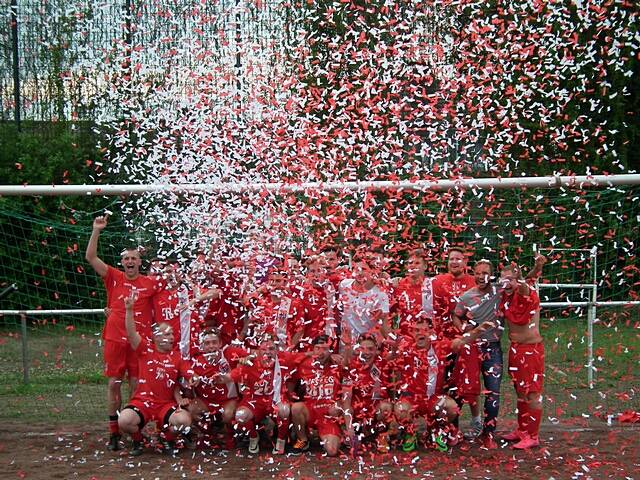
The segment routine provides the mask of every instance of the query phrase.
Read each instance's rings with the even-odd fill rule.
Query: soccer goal
[[[429,274],[444,272],[446,252],[452,246],[464,246],[471,262],[485,258],[497,265],[515,262],[529,269],[537,251],[549,257],[540,284],[545,338],[550,339],[548,384],[562,394],[592,388],[612,402],[627,395],[637,383],[637,333],[640,275],[637,265],[640,210],[640,175],[611,176],[522,178],[289,184],[0,186],[0,289],[15,283],[18,290],[0,300],[0,320],[5,336],[2,356],[10,382],[22,382],[28,372],[32,380],[64,376],[82,382],[99,383],[101,367],[100,331],[104,320],[104,288],[83,257],[94,217],[111,211],[109,223],[100,240],[99,254],[106,262],[117,266],[123,246],[143,247],[146,267],[151,258],[175,257],[186,271],[197,270],[197,261],[229,255],[245,257],[267,251],[299,260],[322,249],[336,248],[346,255],[363,248],[380,253],[381,267],[391,277],[403,275],[406,254],[419,246],[429,254]],[[96,197],[91,209],[69,208],[68,197]],[[63,407],[82,409],[73,390],[62,395]]]

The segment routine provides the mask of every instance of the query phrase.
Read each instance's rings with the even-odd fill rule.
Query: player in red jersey
[[[286,441],[289,432],[289,422],[291,407],[286,397],[285,386],[287,379],[291,377],[293,370],[308,356],[304,353],[296,354],[285,352],[278,352],[277,338],[273,333],[268,333],[259,338],[257,351],[242,362],[227,375],[218,375],[215,380],[220,383],[238,382],[241,387],[242,398],[235,412],[235,421],[238,429],[249,434],[249,452],[256,455],[259,451],[259,437],[256,425],[269,416],[273,415],[277,416],[278,434],[273,454],[284,454]]]
[[[394,412],[399,424],[404,427],[407,433],[403,445],[404,451],[411,451],[416,448],[417,442],[416,432],[430,432],[434,441],[443,431],[449,435],[437,441],[445,442],[452,446],[458,443],[459,438],[455,422],[459,413],[458,405],[446,392],[445,373],[448,362],[448,357],[451,352],[457,352],[465,345],[472,342],[485,331],[494,326],[489,322],[484,322],[473,330],[453,339],[440,339],[427,321],[420,321],[415,325],[412,337],[405,338],[399,345],[392,363],[396,377],[395,390],[398,398],[394,407]]]
[[[465,254],[461,249],[455,248],[450,248],[448,254],[447,273],[438,275],[434,278],[432,283],[433,293],[433,304],[435,320],[434,326],[439,336],[452,339],[461,333],[454,325],[452,319],[453,314],[462,294],[471,288],[477,286],[473,276],[466,273],[467,261]]]
[[[226,261],[212,261],[213,275],[213,285],[220,294],[211,297],[204,319],[204,325],[215,328],[219,331],[222,343],[226,345],[240,337],[243,327],[243,317],[246,312],[243,301],[244,292],[240,275],[234,275],[242,268],[242,261],[238,258],[227,258]]]
[[[279,268],[269,271],[265,292],[260,293],[254,298],[253,305],[249,313],[250,317],[245,336],[251,345],[256,339],[268,332],[275,332],[279,347],[283,350],[288,350],[297,347],[303,335],[303,322],[304,308],[299,299],[293,296],[288,286],[288,276],[285,270]]]
[[[399,280],[394,293],[394,299],[393,314],[398,314],[398,330],[401,336],[406,336],[411,335],[413,327],[420,319],[433,319],[433,298],[432,279],[425,275],[426,265],[423,249],[418,249],[411,252],[407,260],[407,275],[403,278]]]
[[[501,284],[504,289],[500,309],[509,328],[509,337],[511,344],[509,350],[509,371],[517,396],[518,429],[502,437],[508,441],[516,441],[514,449],[529,449],[539,445],[539,429],[542,416],[542,397],[544,377],[544,345],[539,330],[539,317],[540,301],[536,291],[523,280],[519,268],[511,265],[502,269],[500,279]]]
[[[326,247],[322,251],[320,255],[327,269],[327,277],[337,292],[340,283],[351,275],[348,267],[342,265],[342,252],[337,248]]]
[[[392,419],[393,406],[389,398],[388,386],[390,382],[389,373],[385,359],[381,356],[376,337],[372,335],[363,335],[358,340],[355,351],[355,356],[349,361],[350,353],[346,355],[348,362],[348,372],[343,382],[346,388],[345,395],[345,416],[346,432],[354,447],[364,440],[377,436],[378,440],[378,450],[383,453],[389,449],[386,431]]]
[[[134,304],[137,299],[137,293],[133,291],[124,301],[126,310],[125,321],[128,341],[139,357],[139,381],[135,392],[129,403],[122,411],[118,419],[119,427],[123,432],[131,434],[134,444],[129,454],[136,456],[142,454],[142,429],[147,422],[155,421],[163,431],[164,438],[163,445],[166,453],[175,453],[174,439],[177,433],[187,433],[191,424],[191,416],[188,411],[180,407],[188,405],[188,399],[183,399],[178,388],[180,376],[190,381],[192,373],[189,363],[181,357],[180,353],[174,349],[174,338],[171,326],[164,322],[154,326],[153,342],[139,334],[134,319]]]
[[[299,296],[303,306],[304,315],[302,320],[303,328],[303,333],[300,346],[303,351],[312,350],[312,340],[323,333],[333,339],[336,339],[336,292],[332,284],[327,277],[326,265],[321,257],[316,256],[310,258],[306,264],[307,272],[304,283],[299,289]]]
[[[108,379],[107,397],[110,437],[108,448],[115,451],[120,449],[120,434],[118,426],[118,412],[122,405],[121,386],[125,374],[127,374],[131,392],[135,391],[138,374],[138,360],[127,339],[124,300],[133,291],[137,291],[137,298],[134,308],[134,317],[138,331],[146,338],[151,338],[152,312],[152,298],[160,288],[159,282],[140,274],[141,258],[138,249],[129,248],[123,251],[121,257],[122,271],[107,265],[97,254],[99,236],[107,225],[108,215],[97,217],[93,223],[92,233],[87,246],[85,258],[103,280],[107,294],[107,304],[108,314],[103,331],[104,349],[105,375]]]
[[[218,418],[224,426],[226,435],[225,448],[230,449],[234,447],[233,432],[232,424],[239,400],[239,395],[236,384],[232,381],[224,384],[217,383],[218,375],[227,375],[238,366],[238,361],[250,354],[247,350],[222,343],[221,336],[217,330],[210,328],[201,332],[199,338],[199,352],[192,360],[192,367],[194,374],[192,383],[194,398],[189,407],[192,417],[197,420],[203,431],[210,432],[212,423]]]
[[[328,456],[336,456],[341,442],[341,434],[340,421],[344,415],[342,383],[344,366],[340,363],[335,363],[331,351],[330,338],[326,335],[319,335],[313,342],[312,356],[306,360],[297,368],[295,375],[301,384],[303,395],[303,401],[292,404],[291,415],[297,439],[291,451],[292,454],[297,455],[307,451],[309,447],[308,434],[308,428],[317,428],[319,437]]]

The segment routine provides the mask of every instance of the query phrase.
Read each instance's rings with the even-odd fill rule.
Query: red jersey
[[[254,308],[251,313],[255,330],[253,334],[258,336],[265,332],[274,332],[279,340],[282,349],[291,346],[291,342],[293,335],[303,327],[304,308],[301,302],[297,299],[288,296],[281,299],[279,304],[275,304],[272,300],[270,295],[268,294],[260,297],[257,304]]]
[[[429,349],[417,349],[412,341],[403,341],[398,348],[399,355],[391,362],[398,377],[396,389],[399,394],[407,393],[413,396],[429,398],[434,395],[444,394],[445,372],[448,362],[447,357],[451,351],[451,340],[438,340],[432,341]]]
[[[216,282],[215,287],[220,290],[221,294],[219,298],[211,300],[205,315],[204,323],[208,326],[216,327],[220,332],[221,339],[224,344],[228,344],[233,340],[237,339],[243,328],[243,322],[242,318],[244,310],[241,300],[242,295],[240,282],[229,279]]]
[[[300,290],[300,298],[303,310],[303,314],[301,323],[303,329],[302,348],[306,350],[310,349],[312,341],[318,336],[324,334],[331,334],[327,330],[328,326],[334,325],[335,319],[335,292],[331,285],[326,289],[309,284],[305,284]]]
[[[363,363],[357,358],[354,359],[344,380],[344,384],[351,387],[352,393],[352,405],[355,412],[373,413],[375,403],[389,398],[388,390],[389,382],[389,372],[382,358],[377,357],[372,365],[368,366]]]
[[[217,384],[212,381],[215,376],[219,374],[225,375],[231,373],[232,369],[236,368],[240,359],[247,356],[250,353],[244,349],[228,346],[216,355],[198,354],[192,361],[192,366],[193,372],[201,378],[200,382],[195,389],[196,395],[209,404],[219,404],[229,399],[238,398],[238,393],[234,381],[227,384]]]
[[[190,363],[183,359],[178,351],[173,350],[168,353],[159,353],[148,338],[143,337],[136,350],[139,366],[139,375],[138,384],[132,400],[161,403],[174,401],[174,391],[180,377],[191,378],[192,372]]]
[[[241,384],[241,392],[244,398],[250,401],[272,401],[277,404],[284,393],[284,388],[285,382],[292,374],[296,367],[308,357],[304,354],[294,354],[286,352],[278,352],[278,363],[267,367],[261,364],[259,360],[255,361],[253,365],[239,365],[231,371],[230,376],[234,382]]]
[[[128,297],[132,290],[137,290],[138,297],[134,305],[134,317],[137,332],[142,336],[148,338],[152,337],[151,327],[152,323],[152,298],[161,288],[161,282],[148,276],[140,275],[135,280],[129,280],[121,270],[108,266],[107,274],[103,280],[107,294],[107,306],[110,310],[109,316],[107,317],[103,331],[103,339],[121,343],[128,343],[125,322],[125,312],[124,299]]]
[[[166,288],[162,288],[153,298],[153,314],[154,322],[157,324],[164,322],[168,323],[172,327],[175,338],[180,338],[180,324],[178,290],[170,290]]]
[[[437,275],[432,281],[434,317],[435,321],[434,327],[439,335],[444,337],[452,339],[459,333],[452,323],[451,317],[463,293],[476,286],[476,284],[473,276],[464,274],[457,278],[447,272],[446,274]]]
[[[406,336],[412,334],[412,327],[420,318],[433,318],[434,314],[433,309],[433,292],[432,283],[433,279],[426,277],[415,283],[411,277],[405,277],[400,280],[397,287],[394,292],[394,313],[398,314],[399,318],[398,328],[401,335]]]
[[[331,283],[335,290],[337,291],[341,282],[346,278],[350,278],[351,274],[347,267],[340,266],[333,272],[329,274],[328,279]]]
[[[536,311],[540,308],[540,302],[538,294],[534,289],[530,288],[530,292],[528,296],[524,296],[516,292],[509,296],[504,295],[500,305],[500,311],[503,312],[504,318],[508,321],[517,325],[527,325],[531,320]]]
[[[342,391],[342,381],[344,369],[341,365],[331,364],[326,364],[322,365],[308,356],[305,361],[296,369],[296,378],[300,380],[302,389],[304,393],[304,401],[313,403],[315,407],[332,406],[340,398]]]

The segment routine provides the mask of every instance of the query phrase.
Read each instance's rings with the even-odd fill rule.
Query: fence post
[[[29,381],[29,357],[28,350],[27,327],[27,320],[26,313],[22,312],[20,313],[22,336],[21,334],[22,344],[22,350],[23,372],[23,383],[28,385]]]
[[[18,26],[18,9],[17,0],[11,0],[11,20],[12,42],[13,68],[14,94],[14,100],[15,104],[14,111],[14,116],[17,129],[19,132],[21,129],[21,101],[20,86],[19,63],[19,49]]]
[[[588,381],[590,390],[594,388],[594,355],[593,350],[594,336],[593,327],[596,319],[597,285],[597,247],[594,246],[591,250],[592,269],[593,273],[591,295],[590,293],[591,302],[588,308],[588,313],[587,317],[588,321]]]

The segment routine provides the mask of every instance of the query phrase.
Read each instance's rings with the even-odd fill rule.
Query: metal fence
[[[111,86],[109,75],[119,68],[131,69],[131,73],[160,78],[167,67],[188,64],[195,72],[206,55],[207,63],[217,66],[209,71],[222,79],[229,78],[229,72],[246,75],[256,52],[268,52],[285,46],[286,22],[292,11],[278,0],[251,2],[240,0],[221,0],[209,2],[190,0],[139,2],[127,0],[93,2],[84,0],[5,0],[7,4],[0,13],[0,120],[46,122],[68,120],[93,120],[102,115],[115,113],[119,105],[100,102]],[[236,87],[247,88],[248,82],[236,82]]]

